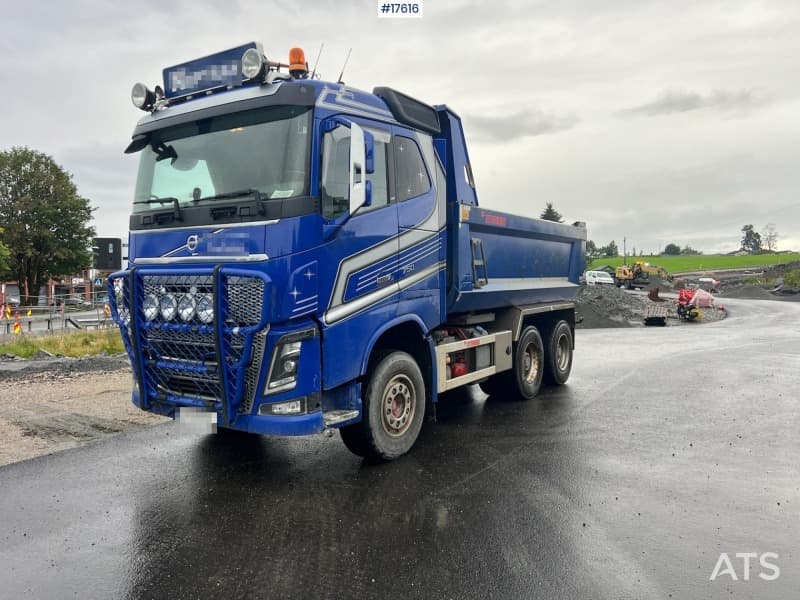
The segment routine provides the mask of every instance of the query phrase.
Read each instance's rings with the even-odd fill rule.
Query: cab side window
[[[422,195],[431,189],[431,183],[423,160],[417,144],[409,138],[396,136],[393,142],[394,146],[395,172],[397,200],[401,201]]]

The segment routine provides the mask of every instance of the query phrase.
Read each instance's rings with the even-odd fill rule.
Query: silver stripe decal
[[[438,247],[419,256],[415,257],[411,260],[399,264],[396,268],[401,269],[405,266],[432,255],[438,254]],[[361,291],[370,285],[377,283],[376,279],[371,279],[361,283],[357,285],[356,292],[360,292]]]
[[[424,242],[418,245],[409,253],[402,257],[397,256],[394,261],[383,266],[375,268],[358,275],[359,282],[363,283],[363,280],[370,278],[379,272],[397,268],[399,259],[400,260],[406,261],[407,259],[426,251],[435,245],[438,249],[440,245],[440,241],[436,235],[436,239]]]
[[[570,283],[567,277],[540,277],[518,278],[499,278],[490,276],[488,283],[480,288],[480,292],[492,291],[494,290],[507,291],[527,289],[544,289],[564,287],[578,287],[578,284]]]
[[[364,309],[371,305],[387,298],[422,281],[444,269],[446,262],[439,262],[399,282],[372,292],[347,303],[339,305],[330,309],[324,314],[323,319],[326,325],[331,325]]]
[[[213,255],[203,256],[175,257],[161,257],[139,258],[131,262],[136,265],[143,264],[179,264],[183,263],[222,262],[231,262],[235,263],[248,262],[260,262],[268,260],[268,255],[264,254],[252,254],[241,256]]]

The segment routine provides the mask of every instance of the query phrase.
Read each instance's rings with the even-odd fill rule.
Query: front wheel
[[[362,421],[340,429],[341,435],[346,447],[358,455],[379,460],[392,460],[408,452],[418,437],[424,420],[425,406],[425,385],[420,369],[412,356],[404,352],[397,351],[384,356],[371,371],[363,396]]]

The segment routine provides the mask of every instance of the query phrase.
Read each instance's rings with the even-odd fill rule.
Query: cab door
[[[364,332],[374,331],[397,316],[397,280],[398,222],[397,206],[390,194],[391,160],[391,135],[389,129],[362,119],[352,119],[349,126],[340,125],[324,133],[322,140],[321,207],[328,241],[323,248],[322,263],[327,271],[321,275],[331,291],[323,318],[327,331],[323,338],[327,362],[324,367],[324,387],[328,389],[357,376],[360,362],[354,359],[369,338]],[[351,205],[352,187],[359,179],[357,161],[352,158],[351,141],[361,139],[357,129],[362,129],[372,152],[371,160],[366,161],[364,173],[366,203],[356,208]]]
[[[395,192],[398,211],[398,261],[397,278],[400,289],[401,310],[418,313],[430,328],[442,321],[443,299],[442,294],[445,289],[445,182],[444,173],[436,157],[431,137],[426,134],[397,128],[392,140]]]

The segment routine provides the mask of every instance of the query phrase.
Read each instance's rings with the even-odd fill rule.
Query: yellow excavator
[[[649,283],[649,273],[643,270],[638,261],[632,265],[634,266],[622,265],[616,268],[614,277],[617,287],[626,287],[627,289],[638,288],[640,289],[646,287]]]
[[[673,277],[667,270],[662,267],[655,265],[642,261],[634,261],[634,269],[638,266],[640,270],[649,274],[653,274],[657,275],[663,279],[670,281],[672,281]]]

